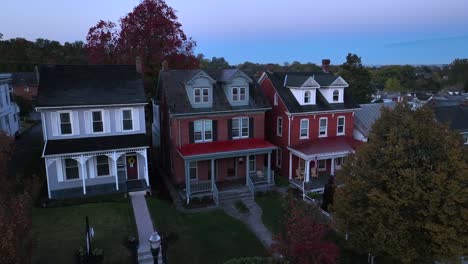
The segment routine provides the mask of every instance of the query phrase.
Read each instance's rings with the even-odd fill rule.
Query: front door
[[[134,180],[138,179],[138,167],[137,156],[135,155],[127,155],[126,158],[127,180]]]

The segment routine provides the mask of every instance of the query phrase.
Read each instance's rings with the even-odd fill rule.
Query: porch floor
[[[325,186],[328,182],[329,177],[333,177],[334,176],[326,175],[322,174],[321,176],[320,173],[318,177],[310,177],[310,181],[309,182],[304,184],[305,191],[308,192],[312,191],[313,192],[323,192]],[[293,178],[289,180],[292,185],[302,190],[303,186],[303,180]],[[338,182],[334,182],[337,184],[338,186]]]

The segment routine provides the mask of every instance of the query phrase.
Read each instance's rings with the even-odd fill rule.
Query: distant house
[[[343,78],[328,72],[329,60],[323,60],[323,71],[317,72],[265,72],[259,80],[259,84],[272,106],[271,110],[267,112],[266,125],[267,138],[274,144],[279,147],[273,158],[275,167],[280,175],[288,179],[292,185],[307,191],[322,191],[330,175],[335,175],[335,171],[340,169],[347,156],[354,151],[359,142],[353,138],[354,122],[355,113],[360,109],[359,105],[353,101],[347,90],[349,85]]]
[[[2,74],[0,77],[0,130],[10,136],[16,136],[19,132],[20,127],[19,118],[19,108],[15,102],[12,99],[10,91],[11,91],[9,83],[12,81],[10,77]]]
[[[355,115],[354,122],[354,128],[353,135],[355,139],[360,141],[367,142],[369,137],[370,130],[377,119],[379,119],[381,115],[381,111],[382,107],[386,107],[391,109],[395,108],[397,103],[393,102],[382,103],[366,104],[360,104],[361,110],[357,111]]]
[[[461,103],[457,105],[441,106],[437,106],[433,107],[434,112],[437,120],[442,123],[448,124],[451,129],[459,133],[462,139],[465,146],[468,146],[468,98],[460,102]]]
[[[265,139],[265,124],[265,112],[271,108],[253,79],[240,70],[229,69],[217,71],[189,70],[164,70],[160,72],[158,88],[160,100],[154,101],[153,112],[161,111],[160,120],[155,116],[153,127],[153,138],[160,138],[161,164],[170,178],[171,183],[178,187],[179,194],[189,203],[193,197],[212,196],[215,203],[230,198],[252,197],[255,190],[265,190],[273,186],[273,175],[271,169],[271,153],[277,148]],[[154,143],[159,146],[159,140]]]
[[[36,109],[41,115],[44,143],[43,156],[46,170],[48,194],[49,198],[63,198],[114,192],[123,192],[137,190],[145,190],[149,188],[147,153],[148,147],[145,122],[145,107],[147,103],[141,74],[136,71],[134,65],[108,65],[104,66],[90,65],[45,65],[40,68],[40,80],[38,94],[38,101]]]
[[[11,74],[11,80],[12,91],[13,95],[20,97],[34,104],[37,98],[38,85],[37,74],[36,72],[17,72]]]

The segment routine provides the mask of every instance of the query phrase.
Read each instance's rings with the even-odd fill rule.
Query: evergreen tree
[[[342,65],[339,74],[345,79],[348,84],[354,100],[359,103],[369,103],[373,90],[370,85],[371,80],[371,76],[369,71],[363,66],[361,62],[361,58],[354,54],[349,53],[346,58],[346,62]]]

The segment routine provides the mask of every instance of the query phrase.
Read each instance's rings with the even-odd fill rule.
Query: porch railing
[[[251,180],[253,184],[262,184],[269,183],[274,184],[274,172],[275,171],[271,170],[271,178],[269,182],[268,179],[268,170],[266,169],[262,171],[262,172],[260,175],[256,172],[251,172],[249,173],[249,177]]]
[[[249,189],[252,194],[255,194],[255,187],[251,177],[250,178],[250,174],[248,178],[247,176],[247,185]]]
[[[211,181],[207,180],[208,181],[198,181],[190,182],[190,190],[191,194],[205,192],[210,192],[212,189]]]
[[[213,199],[216,205],[220,204],[219,203],[219,192],[217,188],[216,184],[212,184],[212,189]]]

